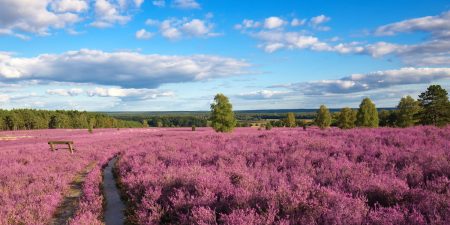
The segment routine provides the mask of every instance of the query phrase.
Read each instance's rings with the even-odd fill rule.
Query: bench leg
[[[73,147],[70,143],[69,145],[69,149],[71,153],[72,155],[73,153]]]
[[[55,151],[53,144],[50,144],[51,150],[51,151]]]

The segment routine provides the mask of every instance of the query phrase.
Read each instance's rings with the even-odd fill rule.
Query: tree
[[[430,85],[427,90],[419,95],[419,99],[420,105],[423,109],[420,115],[420,120],[422,124],[427,125],[443,126],[450,123],[450,105],[447,91],[439,85]]]
[[[368,98],[364,98],[361,103],[358,110],[357,115],[356,125],[360,127],[378,127],[379,123],[378,113],[375,104]]]
[[[396,125],[400,127],[407,127],[412,126],[417,123],[416,115],[420,112],[421,108],[419,102],[414,99],[410,96],[406,96],[401,99],[397,107],[396,116]]]
[[[379,113],[379,126],[386,127],[392,127],[396,125],[398,110],[381,110]]]
[[[265,127],[266,130],[271,130],[273,126],[272,125],[270,122],[266,124]]]
[[[229,100],[225,95],[221,94],[217,94],[214,99],[214,103],[211,104],[211,111],[212,115],[211,116],[212,126],[216,132],[231,132],[234,128],[235,127],[237,122],[235,118],[234,113],[232,110],[232,105],[229,101]]]
[[[292,127],[290,128],[296,127],[297,123],[296,125],[296,121],[295,114],[291,112],[290,112],[288,114],[287,112],[286,122],[286,126],[288,127]]]
[[[148,128],[149,126],[148,120],[144,119],[143,121],[142,119],[142,127],[144,128]]]
[[[330,126],[331,122],[331,115],[328,109],[325,105],[321,105],[318,111],[317,110],[317,115],[315,121],[316,125],[320,127],[322,129],[328,128]]]
[[[355,126],[357,112],[354,110],[350,108],[347,107],[342,109],[339,115],[337,125],[338,123],[338,127],[342,129],[350,129],[355,127],[356,125]]]

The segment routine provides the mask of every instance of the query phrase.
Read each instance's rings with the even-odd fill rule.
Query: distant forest
[[[0,110],[0,130],[20,130],[43,129],[55,129],[59,128],[82,129],[109,128],[142,127],[142,123],[131,121],[127,121],[114,118],[105,114],[100,113],[73,111],[67,111],[59,110],[55,111],[27,109],[15,109],[13,110]]]

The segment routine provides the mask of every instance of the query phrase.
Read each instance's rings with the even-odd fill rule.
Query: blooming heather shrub
[[[173,130],[148,135],[147,141],[137,148],[129,148],[119,161],[119,175],[130,204],[130,220],[138,224],[449,224],[450,206],[449,182],[450,172],[450,128],[417,127],[404,129],[387,128],[342,130],[332,129],[323,131],[316,128],[309,129],[307,133],[298,129],[276,129],[262,133],[250,128],[237,129],[233,134],[216,134],[206,130],[189,133]]]
[[[230,134],[215,133],[211,129],[199,128],[196,133],[185,129],[132,129],[110,130],[98,129],[93,135],[81,130],[51,130],[2,132],[1,135],[32,136],[18,140],[0,142],[0,206],[0,224],[48,224],[74,176],[92,162],[101,165],[118,152],[122,152],[118,170],[120,180],[129,204],[129,221],[135,224],[355,224],[450,224],[450,128],[420,127],[401,129],[390,128],[345,130],[335,129],[321,130],[313,127],[307,130],[278,128],[263,132],[250,128],[241,128]],[[88,175],[83,186],[83,195],[72,224],[101,224],[100,167],[96,167]],[[71,156],[65,149],[50,153],[47,143],[49,139],[73,139],[77,152]]]
[[[74,217],[69,222],[70,225],[102,225],[101,217],[103,213],[103,196],[101,193],[100,186],[102,182],[102,177],[100,167],[96,166],[87,176],[83,185],[83,189],[82,190],[83,194],[80,200],[78,208],[76,213]]]
[[[140,140],[144,140],[147,133],[152,132],[151,130],[137,129],[122,129],[118,131],[114,129],[97,129],[95,133],[90,134],[84,130],[75,130],[56,129],[52,130],[14,131],[0,132],[0,136],[7,136],[20,137],[16,140],[8,141],[0,141],[0,224],[14,225],[19,224],[49,224],[58,206],[62,202],[64,193],[68,191],[73,178],[89,164],[93,162],[104,162],[122,149],[141,144]],[[101,218],[101,197],[98,187],[100,171],[98,167],[87,176],[81,206],[76,219],[91,224]],[[74,141],[76,150],[74,154],[70,154],[68,150],[63,149],[53,152],[49,151],[48,140],[57,140],[59,139],[68,139]]]

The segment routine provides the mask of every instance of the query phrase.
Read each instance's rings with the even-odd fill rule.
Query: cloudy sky
[[[214,94],[220,92],[230,97],[235,109],[317,108],[321,103],[331,107],[357,106],[363,97],[371,97],[379,107],[394,107],[402,96],[409,95],[415,97],[430,84],[439,84],[450,91],[450,1],[389,0],[367,1],[354,0],[336,1],[267,0],[263,1],[203,0],[0,0],[0,108],[77,109],[81,110],[114,111],[208,110]]]

